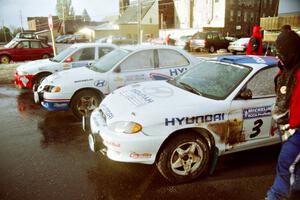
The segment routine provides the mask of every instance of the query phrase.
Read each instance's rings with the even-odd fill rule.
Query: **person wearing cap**
[[[263,55],[262,37],[261,28],[261,27],[257,25],[253,27],[253,29],[252,36],[251,36],[247,46],[246,55]]]
[[[295,192],[300,191],[300,37],[293,31],[282,31],[276,41],[276,46],[278,54],[280,70],[278,74],[275,78],[276,101],[272,111],[272,116],[273,118],[279,126],[279,132],[282,133],[283,144],[278,158],[276,176],[273,184],[267,193],[266,200],[278,200],[290,198],[291,194],[295,194]]]

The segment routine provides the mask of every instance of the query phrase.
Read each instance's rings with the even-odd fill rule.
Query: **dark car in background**
[[[35,39],[23,39],[15,38],[12,40],[2,48],[0,48],[0,63],[2,64],[6,64],[11,62],[12,61],[21,61],[32,60],[43,59],[48,58],[53,56],[53,51],[52,46],[49,45],[41,40]]]
[[[207,32],[198,32],[193,35],[190,41],[190,51],[205,50],[206,50],[211,53],[215,52],[216,50],[223,49],[227,49],[230,41],[225,39],[225,38],[220,32],[214,31],[209,31]]]

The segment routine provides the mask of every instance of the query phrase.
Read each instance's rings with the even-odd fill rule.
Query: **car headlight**
[[[58,86],[53,86],[55,87],[51,88],[51,93],[57,93],[61,91],[61,88]]]
[[[17,71],[18,75],[23,76],[29,75],[29,73],[25,71],[18,71],[18,73]]]
[[[110,125],[109,128],[111,130],[115,132],[123,133],[132,134],[136,133],[142,130],[142,126],[139,124],[135,122],[119,121],[120,122],[115,122]]]

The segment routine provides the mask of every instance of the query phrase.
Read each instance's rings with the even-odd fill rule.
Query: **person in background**
[[[253,29],[252,36],[251,36],[247,46],[246,55],[263,55],[262,37],[261,28],[261,27],[257,25],[253,27]]]
[[[170,34],[168,34],[166,38],[166,45],[170,45],[171,41]]]
[[[290,31],[291,31],[291,26],[289,25],[283,25],[281,28],[281,32]]]
[[[278,159],[276,176],[273,184],[267,194],[266,200],[281,200],[289,198],[294,199],[300,199],[299,195],[300,187],[300,53],[300,36],[293,31],[282,31],[276,41],[276,46],[279,60],[281,64],[279,65],[280,69],[278,74],[275,78],[276,101],[272,113],[273,118],[279,126],[279,131],[283,144]]]

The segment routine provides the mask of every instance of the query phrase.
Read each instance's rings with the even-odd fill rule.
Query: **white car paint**
[[[91,133],[89,137],[90,149],[95,151],[94,144],[99,141],[94,140],[95,136],[100,136],[106,149],[107,156],[111,159],[117,161],[149,164],[153,164],[156,160],[163,143],[179,131],[192,129],[205,130],[212,136],[213,142],[207,138],[210,145],[215,145],[220,155],[253,148],[274,144],[279,142],[279,138],[275,133],[275,125],[271,118],[271,108],[275,99],[275,95],[269,95],[259,96],[262,85],[254,85],[267,80],[267,87],[273,87],[272,76],[276,74],[277,70],[276,66],[277,60],[273,58],[250,56],[225,56],[220,58],[216,58],[217,61],[206,61],[199,64],[180,77],[188,76],[188,73],[194,69],[202,67],[208,63],[219,63],[218,61],[223,61],[236,63],[240,63],[249,68],[249,73],[238,83],[230,93],[222,99],[214,98],[207,96],[198,95],[165,81],[152,81],[128,85],[115,91],[104,99],[98,108],[93,111],[90,118],[90,123]],[[113,125],[121,122],[133,122],[139,124],[142,128],[139,132],[130,134],[114,131]],[[242,99],[238,96],[247,83],[247,88],[253,88],[253,98],[249,99]],[[247,68],[240,65],[220,62],[227,66],[233,66],[236,68]],[[274,91],[267,88],[266,92]]]
[[[168,79],[176,76],[182,73],[192,66],[201,61],[202,59],[194,57],[186,52],[171,46],[150,46],[126,46],[119,48],[129,52],[126,56],[116,62],[110,70],[103,72],[96,71],[87,67],[83,67],[60,72],[47,77],[41,84],[37,91],[40,95],[42,100],[42,105],[49,110],[65,110],[69,109],[72,98],[77,91],[85,89],[93,89],[100,92],[102,95],[106,95],[118,88],[122,87],[129,84],[143,81],[159,79]],[[186,65],[174,66],[167,67],[146,69],[140,68],[135,70],[122,72],[116,72],[117,68],[128,61],[131,58],[139,53],[150,51],[158,51],[162,51],[175,53],[180,57],[184,58]],[[58,86],[62,89],[60,92],[55,93],[45,90],[46,86],[52,86],[50,87]],[[97,62],[101,63],[106,56],[105,57]],[[107,55],[115,53],[116,52],[112,52]],[[35,94],[36,98],[39,95]]]

